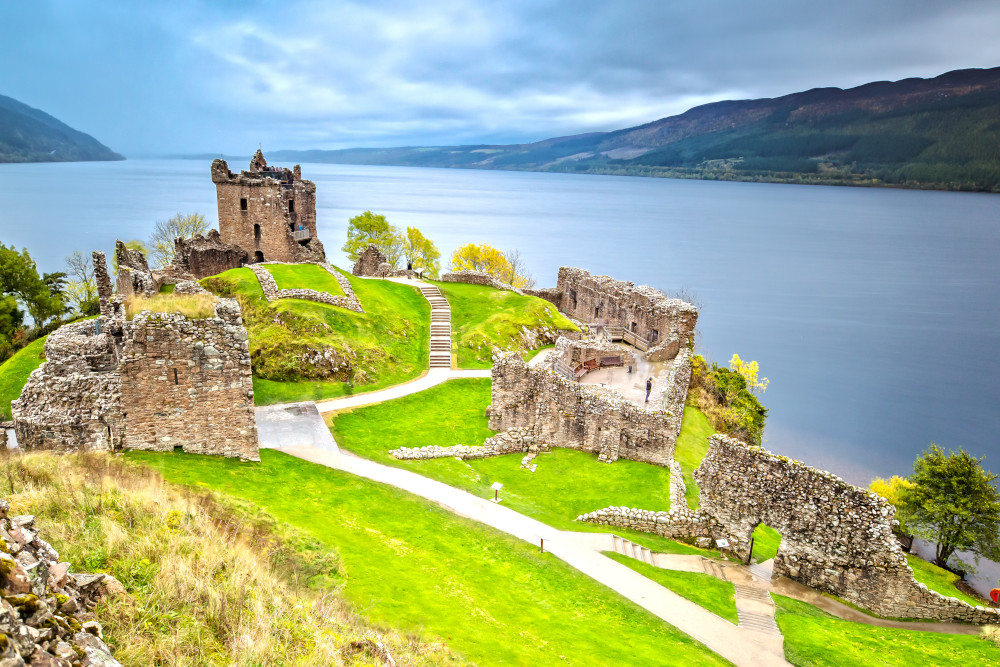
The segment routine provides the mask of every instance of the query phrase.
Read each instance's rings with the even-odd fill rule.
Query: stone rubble
[[[10,506],[8,501],[0,499],[0,581],[2,585],[2,598],[0,602],[0,667],[21,667],[25,665],[40,665],[48,667],[122,667],[103,640],[102,627],[92,610],[103,596],[126,595],[124,587],[115,578],[105,574],[77,574],[69,572],[69,563],[59,561],[59,554],[39,536],[35,526],[35,519],[32,515],[8,516]]]

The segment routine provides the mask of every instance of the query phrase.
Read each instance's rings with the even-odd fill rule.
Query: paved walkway
[[[600,551],[614,551],[613,535],[605,533],[583,533],[560,531],[503,506],[409,471],[376,463],[344,452],[307,446],[281,448],[287,453],[306,460],[399,488],[435,502],[459,515],[475,520],[534,544],[543,544],[546,550],[578,570],[629,599],[736,664],[749,666],[788,665],[783,656],[781,638],[736,626],[665,588],[656,584],[633,570],[602,555]]]
[[[422,376],[408,382],[390,387],[386,389],[316,402],[316,406],[319,412],[326,413],[378,403],[420,392],[452,379],[469,378],[491,378],[491,369],[460,369],[432,368]]]

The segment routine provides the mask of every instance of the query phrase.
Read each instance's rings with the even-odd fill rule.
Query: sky
[[[33,0],[0,3],[0,93],[39,108],[130,157],[191,153],[243,154],[260,144],[265,150],[525,142],[585,132],[619,129],[666,117],[710,101],[775,96],[816,87],[850,87],[873,81],[937,75],[953,69],[1000,66],[1000,1],[844,0],[838,3],[650,0],[424,0],[420,2],[320,0],[193,0],[100,2]]]

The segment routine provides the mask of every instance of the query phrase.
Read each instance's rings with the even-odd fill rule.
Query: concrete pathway
[[[469,378],[491,378],[491,369],[460,369],[432,368],[422,376],[408,382],[387,388],[387,389],[320,401],[315,403],[319,412],[326,413],[378,403],[398,398],[422,391],[452,379]]]
[[[738,627],[646,578],[633,570],[602,555],[600,551],[614,551],[613,535],[605,533],[581,533],[558,530],[503,506],[409,471],[384,465],[343,452],[309,446],[281,447],[286,453],[322,465],[396,487],[433,501],[457,514],[480,522],[539,546],[544,542],[544,549],[573,567],[649,611],[737,665],[756,666],[785,665],[781,638]]]

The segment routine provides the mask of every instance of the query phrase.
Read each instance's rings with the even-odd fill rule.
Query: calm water
[[[474,241],[521,249],[540,286],[554,285],[559,265],[573,265],[666,290],[689,288],[701,303],[700,350],[723,364],[735,353],[758,362],[771,383],[763,399],[770,410],[765,445],[772,450],[833,471],[859,484],[874,475],[907,474],[917,453],[933,442],[987,456],[987,466],[1000,471],[1000,444],[994,424],[1000,386],[1000,196],[970,194],[706,182],[597,176],[304,164],[304,175],[318,183],[319,231],[333,262],[347,265],[339,251],[349,217],[367,208],[385,214],[396,226],[419,226],[448,257],[455,246]],[[216,221],[215,195],[207,161],[132,161],[127,162],[0,166],[0,241],[28,248],[44,271],[58,270],[71,250],[112,249],[115,238],[147,238],[154,222],[176,213],[197,211]]]

